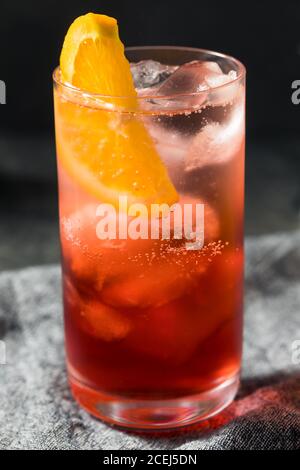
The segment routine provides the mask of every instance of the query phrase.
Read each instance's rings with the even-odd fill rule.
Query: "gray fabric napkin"
[[[64,362],[62,315],[60,280],[60,269],[56,266],[31,268],[13,272],[3,272],[0,276],[0,363],[6,348],[6,365],[0,365],[0,449],[101,449],[105,450],[130,449],[192,450],[207,449],[300,449],[300,279],[300,232],[294,233],[247,239],[246,304],[243,376],[241,389],[236,400],[229,408],[213,419],[179,432],[170,432],[158,435],[143,433],[129,433],[112,428],[94,419],[78,407],[71,397],[67,383]]]

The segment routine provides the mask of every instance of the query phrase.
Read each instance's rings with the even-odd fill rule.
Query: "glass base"
[[[125,428],[151,430],[172,429],[193,424],[202,420],[207,419],[218,413],[228,406],[233,401],[239,386],[239,373],[216,387],[196,395],[187,396],[175,399],[161,400],[147,400],[129,399],[118,396],[111,396],[88,387],[82,384],[77,380],[70,376],[69,377],[70,384],[73,395],[77,402],[87,411],[94,416],[112,425],[116,425]]]

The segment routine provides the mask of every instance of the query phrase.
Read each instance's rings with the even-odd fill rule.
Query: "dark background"
[[[246,233],[251,235],[296,229],[300,224],[300,106],[293,105],[291,99],[291,82],[300,78],[300,2],[296,0],[277,3],[271,1],[251,2],[216,1],[212,2],[188,1],[122,1],[54,0],[14,2],[2,0],[0,8],[0,79],[7,83],[7,105],[0,105],[0,269],[58,261],[59,255],[57,229],[57,206],[51,73],[59,60],[59,55],[65,33],[74,18],[89,11],[107,14],[118,18],[121,37],[126,46],[160,44],[193,46],[216,50],[237,56],[247,67],[247,148]]]

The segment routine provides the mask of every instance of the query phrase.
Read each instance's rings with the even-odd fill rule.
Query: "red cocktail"
[[[110,422],[137,428],[170,428],[184,425],[213,415],[232,401],[238,386],[241,357],[243,289],[244,109],[245,71],[239,61],[222,55],[194,48],[132,48],[126,51],[137,92],[137,97],[102,94],[66,84],[59,69],[55,73],[55,101],[63,272],[66,345],[69,379],[75,398],[91,413]]]

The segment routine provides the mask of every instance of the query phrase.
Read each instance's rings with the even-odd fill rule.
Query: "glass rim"
[[[159,95],[152,93],[134,97],[139,102],[152,99],[159,100],[171,100],[176,98],[180,98],[198,96],[202,96],[206,94],[210,91],[219,91],[233,84],[238,82],[246,76],[246,68],[243,63],[234,57],[227,54],[207,49],[182,46],[170,46],[166,45],[164,46],[131,46],[125,48],[125,54],[127,50],[131,52],[137,51],[154,50],[161,50],[166,49],[192,52],[196,52],[217,57],[234,63],[237,68],[237,76],[222,84],[215,87],[210,87],[207,89],[200,90],[196,92],[184,93],[174,93],[170,95]],[[59,76],[60,68],[58,65],[54,70],[52,76],[54,84],[59,86],[67,90],[72,93],[84,94],[87,98],[104,99],[129,100],[133,98],[132,96],[121,95],[109,95],[98,93],[94,93],[84,89],[76,87],[68,83],[62,81]]]

